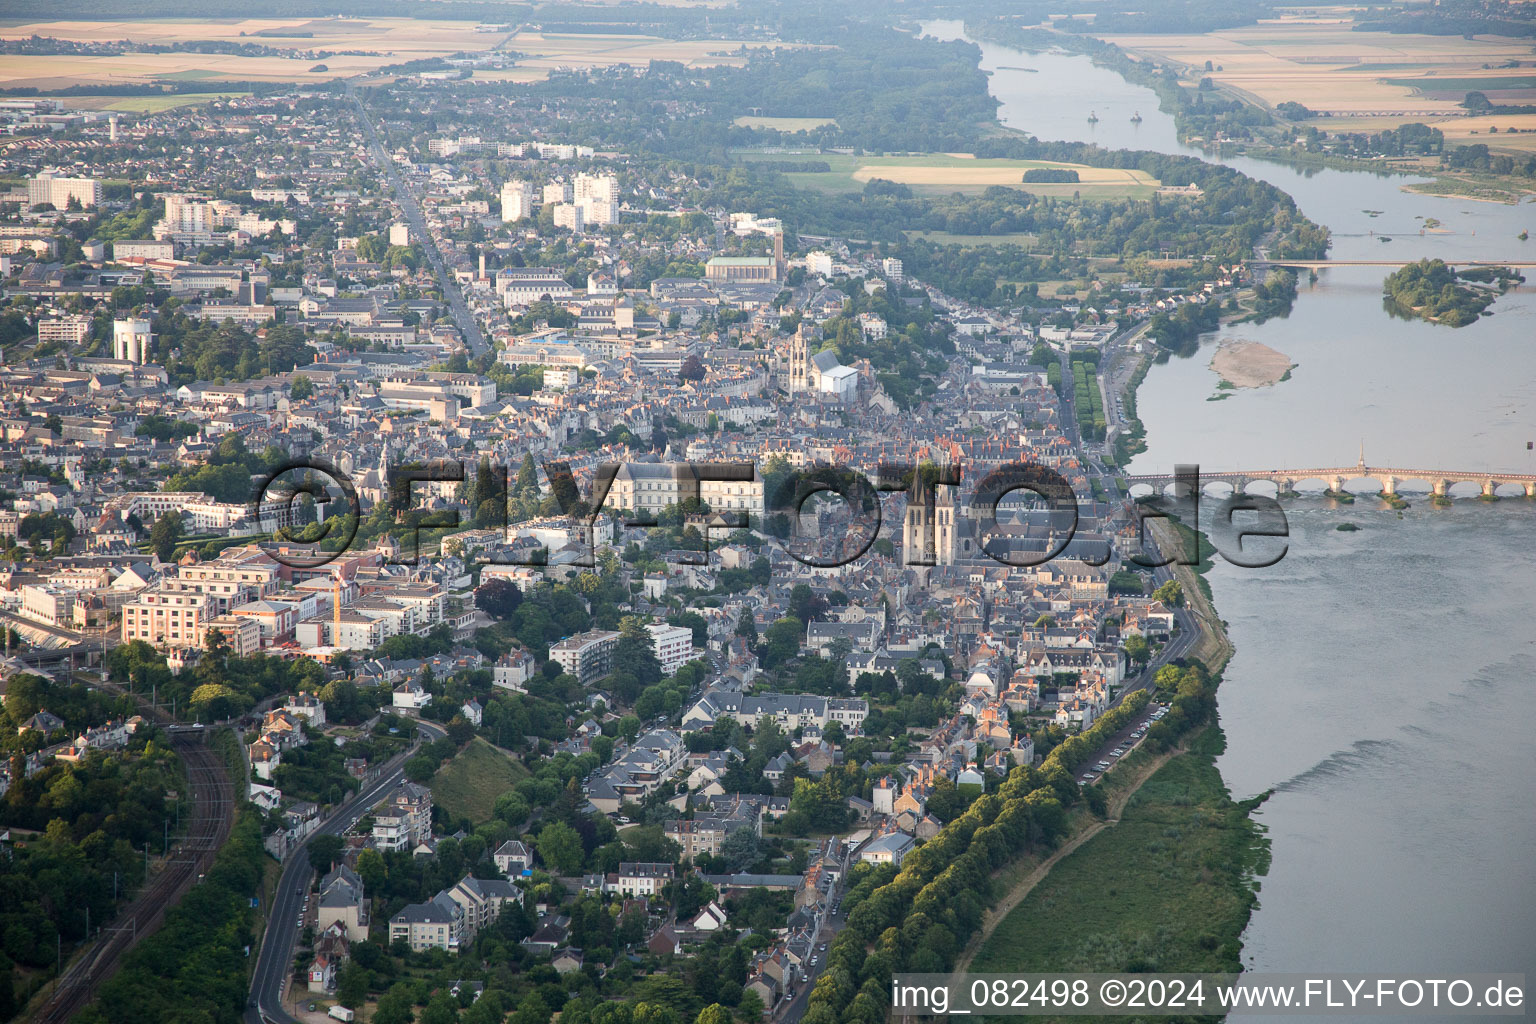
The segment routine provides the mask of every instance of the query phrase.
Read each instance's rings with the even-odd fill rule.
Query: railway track
[[[116,972],[126,954],[141,940],[160,928],[167,910],[178,903],[195,882],[206,873],[231,830],[235,805],[233,786],[220,756],[205,744],[202,736],[181,736],[173,743],[183,760],[194,805],[189,830],[140,893],[58,979],[54,991],[31,1019],[38,1024],[62,1024],[84,1008],[94,997],[100,985]]]

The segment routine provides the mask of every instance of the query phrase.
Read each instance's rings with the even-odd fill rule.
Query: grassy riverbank
[[[1186,752],[1170,759],[1131,797],[1117,825],[1100,831],[1058,864],[996,928],[971,965],[972,972],[1037,971],[1172,971],[1239,972],[1242,935],[1257,900],[1254,878],[1268,869],[1268,843],[1248,815],[1260,800],[1233,802],[1214,763],[1226,742],[1218,726],[1209,726],[1193,737]]]

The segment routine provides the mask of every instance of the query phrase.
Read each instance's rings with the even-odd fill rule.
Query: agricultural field
[[[670,59],[694,67],[744,63],[744,47],[764,44],[725,40],[672,40],[646,35],[580,34],[477,32],[473,22],[402,18],[297,18],[293,19],[240,19],[29,22],[0,26],[0,38],[25,38],[33,35],[88,42],[130,41],[154,44],[200,41],[249,43],[299,51],[330,51],[337,55],[323,58],[324,71],[312,71],[319,61],[306,56],[244,56],[225,54],[132,52],[111,56],[55,55],[13,55],[0,64],[0,88],[30,87],[45,91],[80,84],[142,84],[158,81],[206,80],[213,86],[219,81],[317,82],[367,73],[385,66],[454,54],[509,49],[528,55],[513,68],[476,70],[474,78],[491,81],[535,81],[557,68],[593,68]]]
[[[506,42],[506,48],[528,56],[518,61],[518,68],[542,70],[598,68],[627,64],[645,64],[652,60],[677,61],[689,67],[739,66],[745,63],[746,48],[770,45],[765,43],[714,39],[688,40],[670,40],[653,36],[613,34],[559,34],[528,31],[518,33]]]
[[[296,19],[233,19],[31,22],[0,27],[0,38],[25,38],[34,35],[86,42],[131,41],[158,44],[200,41],[250,43],[295,50],[363,51],[357,54],[326,57],[326,72],[311,72],[317,61],[303,57],[259,57],[196,53],[125,53],[117,56],[11,55],[0,65],[0,87],[62,88],[78,84],[142,84],[157,80],[301,81],[321,81],[365,73],[383,66],[467,51],[489,50],[505,39],[505,34],[476,33],[472,22],[397,18],[361,19],[342,18]]]
[[[1334,115],[1456,115],[1466,91],[1483,90],[1492,102],[1525,103],[1536,101],[1536,73],[1529,41],[1497,37],[1436,36],[1352,31],[1349,18],[1294,18],[1200,35],[1125,35],[1106,38],[1137,56],[1182,64],[1191,76],[1208,75],[1220,85],[1271,106],[1291,100]],[[1505,68],[1498,65],[1515,61],[1522,66]]]
[[[787,175],[796,186],[830,192],[860,191],[868,181],[879,179],[907,185],[917,192],[946,194],[951,192],[978,193],[989,187],[1001,185],[1040,195],[1070,196],[1077,192],[1084,198],[1149,197],[1161,183],[1142,171],[1042,161],[994,159],[978,159],[968,154],[943,153],[879,157],[838,154],[775,154],[739,153],[742,160],[822,161],[831,168],[824,172],[794,172]],[[1081,180],[1076,183],[1023,183],[1024,171],[1034,168],[1076,169]]]

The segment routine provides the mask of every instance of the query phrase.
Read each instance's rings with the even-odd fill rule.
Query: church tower
[[[925,504],[921,501],[912,500],[912,495],[909,491],[905,519],[903,525],[903,559],[907,565],[930,565],[935,563],[934,553],[929,544],[929,512]]]
[[[802,325],[798,326],[789,346],[788,365],[788,394],[793,395],[805,393],[810,389],[808,376],[810,362],[808,341]]]
[[[935,518],[935,560],[938,565],[951,565],[955,564],[958,547],[959,518],[955,500],[953,487],[943,486],[937,498],[934,514]]]

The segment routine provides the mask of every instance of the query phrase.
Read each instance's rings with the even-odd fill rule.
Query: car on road
[[[1108,769],[1111,766],[1109,762],[1105,760],[1100,760],[1102,761],[1097,762],[1096,767],[1102,770]]]
[[[828,947],[827,943],[821,943],[818,947],[818,952],[826,952]]]
[[[629,817],[620,815],[622,816],[618,816],[617,821],[620,824],[630,824],[631,820]]]

